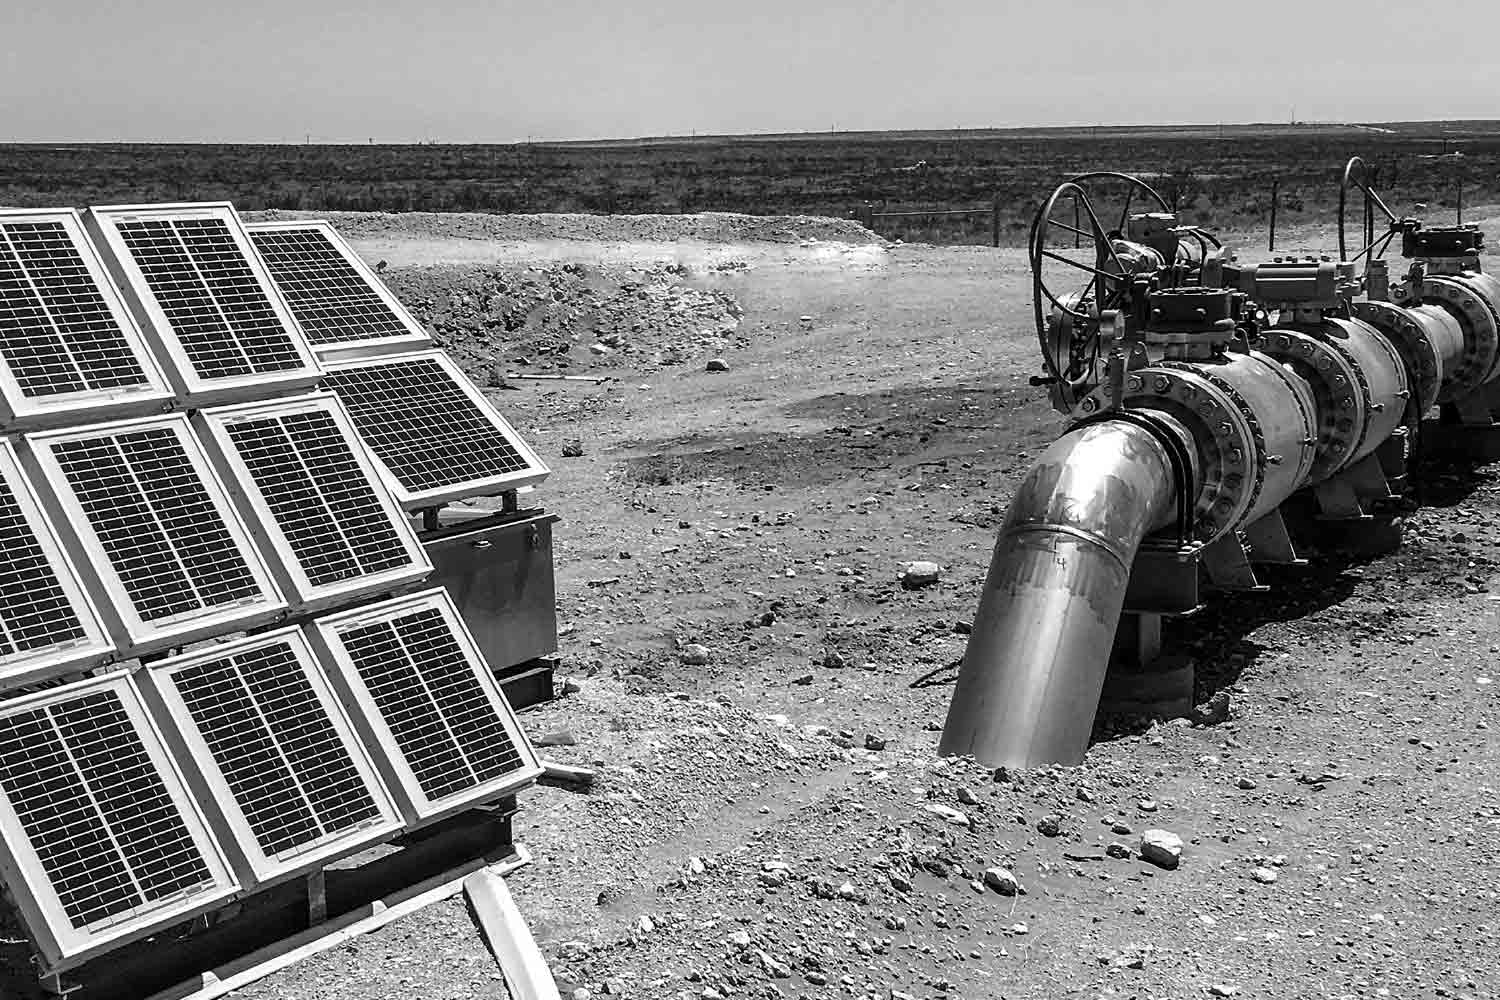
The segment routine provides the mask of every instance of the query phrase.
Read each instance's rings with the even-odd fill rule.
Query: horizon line
[[[0,145],[19,146],[50,145],[106,146],[113,145],[299,146],[511,146],[658,143],[700,140],[811,139],[830,136],[949,136],[975,132],[988,134],[1167,129],[1258,129],[1346,128],[1388,131],[1390,126],[1423,126],[1463,124],[1500,124],[1500,119],[1436,118],[1415,120],[1311,120],[1238,122],[1180,121],[1090,123],[1086,122],[1040,125],[1000,125],[939,128],[837,129],[730,132],[692,131],[631,136],[596,136],[563,138],[539,137],[505,140],[447,140],[432,138],[384,139],[324,138],[305,133],[299,138],[257,139],[126,137],[104,139],[48,138],[0,138]]]

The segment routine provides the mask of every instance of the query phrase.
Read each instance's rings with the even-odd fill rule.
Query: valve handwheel
[[[1399,220],[1372,186],[1372,172],[1360,157],[1354,156],[1347,162],[1341,178],[1338,208],[1338,238],[1339,260],[1357,262],[1368,255],[1371,260],[1380,259],[1399,229]],[[1346,240],[1346,221],[1350,188],[1357,189],[1363,196],[1363,247],[1357,255],[1350,257]],[[1375,237],[1375,212],[1378,208],[1388,222],[1388,231],[1380,238]]]
[[[1113,243],[1122,236],[1138,193],[1144,195],[1143,207],[1148,211],[1170,212],[1170,206],[1155,190],[1141,180],[1122,173],[1096,172],[1076,176],[1057,187],[1036,214],[1029,235],[1029,258],[1032,271],[1035,320],[1045,368],[1063,402],[1069,405],[1099,382],[1100,318],[1105,311],[1119,309],[1125,302],[1133,278],[1132,270],[1120,257]],[[1094,206],[1100,185],[1123,185],[1125,190],[1118,223],[1111,231],[1105,229]],[[1054,274],[1082,272],[1084,279],[1078,290],[1058,294],[1059,279],[1048,275],[1048,261],[1064,267],[1051,269]],[[1059,206],[1071,206],[1072,221],[1057,217]],[[1058,251],[1065,246],[1075,251],[1071,256]],[[1096,197],[1090,197],[1090,185],[1095,187]],[[1058,234],[1067,234],[1067,238],[1054,241]]]

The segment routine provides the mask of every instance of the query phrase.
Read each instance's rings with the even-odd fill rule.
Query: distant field
[[[1448,122],[1357,125],[1197,125],[965,131],[676,137],[520,145],[0,145],[0,203],[16,206],[78,205],[179,200],[230,200],[243,209],[636,213],[676,213],[718,210],[762,214],[810,214],[859,217],[867,202],[896,211],[980,207],[1000,199],[1003,241],[1020,242],[1038,199],[1064,176],[1085,170],[1112,169],[1144,175],[1195,221],[1227,230],[1262,226],[1269,211],[1272,178],[1280,179],[1282,219],[1289,225],[1330,217],[1342,162],[1357,152],[1380,169],[1383,188],[1396,204],[1426,203],[1432,219],[1452,210],[1460,174],[1466,203],[1500,201],[1500,122]],[[980,242],[989,239],[989,218],[918,220],[878,226],[885,235],[936,242]]]

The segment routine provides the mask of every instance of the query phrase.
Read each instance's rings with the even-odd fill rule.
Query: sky
[[[38,0],[0,0],[0,141],[87,141],[484,142],[752,132],[1215,122],[1350,121],[1500,118],[1500,4],[1414,5],[1377,0],[1313,0],[1085,2],[1078,0],[934,0],[906,3],[834,0],[657,0],[650,2],[559,0]]]

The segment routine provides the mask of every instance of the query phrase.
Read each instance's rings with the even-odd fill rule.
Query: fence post
[[[1463,179],[1462,170],[1461,166],[1457,172],[1456,182],[1457,186],[1457,215],[1456,224],[1460,226],[1463,224]]]
[[[1275,251],[1277,211],[1279,199],[1279,178],[1273,178],[1271,194],[1270,223],[1269,243],[1268,250]]]
[[[869,201],[865,201],[863,205],[862,216],[862,222],[867,230],[874,232],[874,208],[873,203]]]
[[[992,229],[992,238],[993,246],[997,248],[1000,246],[1001,234],[1001,206],[1000,197],[996,194],[993,204]]]

